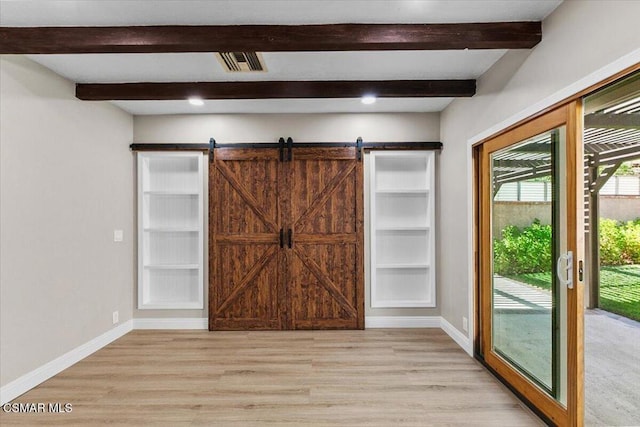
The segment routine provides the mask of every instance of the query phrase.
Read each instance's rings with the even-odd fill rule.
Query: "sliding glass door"
[[[579,239],[582,223],[582,172],[579,103],[572,103],[528,122],[485,142],[477,148],[478,159],[479,267],[479,292],[480,355],[490,367],[551,421],[560,425],[580,425],[582,409],[582,349],[582,243]]]

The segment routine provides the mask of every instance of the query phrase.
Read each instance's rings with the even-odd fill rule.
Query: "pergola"
[[[623,162],[640,158],[640,72],[626,79],[585,98],[584,121],[584,143],[585,163],[584,167],[585,187],[585,227],[587,246],[589,289],[589,308],[598,307],[599,303],[600,264],[598,220],[599,216],[599,192]],[[560,137],[560,131],[556,130],[533,138],[518,147],[497,153],[493,157],[493,187],[495,196],[503,184],[534,179],[549,176],[552,170],[553,142]]]

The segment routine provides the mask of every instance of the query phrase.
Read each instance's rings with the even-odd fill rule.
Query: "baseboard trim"
[[[133,321],[129,320],[114,328],[47,363],[22,376],[0,388],[0,404],[4,404],[14,399],[66,369],[107,345],[131,331],[133,328]]]
[[[441,328],[451,338],[469,355],[473,358],[473,347],[470,338],[461,332],[445,319],[440,316],[365,316],[365,328],[369,329],[380,328]]]
[[[191,330],[204,330],[208,329],[208,318],[135,318],[133,321],[133,329],[139,330],[143,329],[150,330],[174,330],[178,329]]]
[[[439,328],[441,325],[440,316],[365,316],[365,328],[369,329],[378,328]]]
[[[465,335],[461,332],[445,319],[442,317],[440,317],[440,326],[444,332],[452,338],[469,356],[473,357],[473,348],[472,343],[469,337]]]

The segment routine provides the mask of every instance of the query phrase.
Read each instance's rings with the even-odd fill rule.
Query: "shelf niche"
[[[200,309],[204,308],[203,245],[203,157],[201,153],[174,153],[147,152],[138,154],[138,309]]]
[[[370,191],[371,281],[371,307],[376,308],[419,307],[435,307],[434,226],[433,222],[434,200],[434,168],[435,154],[431,151],[372,151],[370,159]]]

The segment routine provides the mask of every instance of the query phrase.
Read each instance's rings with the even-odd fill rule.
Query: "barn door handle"
[[[284,248],[284,230],[282,227],[279,232],[279,242],[280,248]]]
[[[288,229],[288,247],[291,248],[292,248],[293,244],[293,231],[292,229]]]

